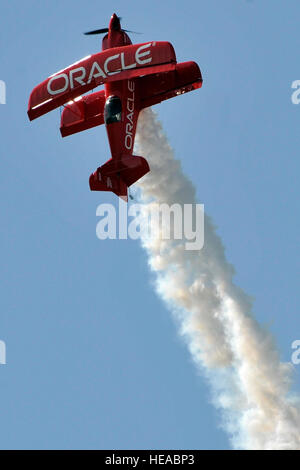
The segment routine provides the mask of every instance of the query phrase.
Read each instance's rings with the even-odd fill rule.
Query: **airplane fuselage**
[[[112,158],[115,159],[120,159],[122,155],[133,155],[133,149],[139,112],[136,79],[131,79],[107,83],[104,87],[106,100],[110,97],[117,96],[121,101],[121,121],[108,124],[105,122]],[[111,49],[117,47],[131,45],[132,43],[129,37],[125,32],[121,30],[119,19],[116,15],[113,15],[110,21],[108,34],[103,38],[102,45],[102,50]],[[144,50],[136,53],[136,61],[143,60],[142,56],[147,52]],[[134,63],[132,64],[122,64],[122,67],[133,68],[137,65]],[[116,55],[115,60],[120,60]]]
[[[164,41],[154,41],[133,45],[125,30],[121,29],[119,16],[113,14],[108,28],[91,31],[85,34],[99,34],[106,33],[102,42],[102,51],[88,56],[50,76],[34,88],[30,95],[28,106],[28,116],[31,121],[63,105],[60,130],[63,137],[105,124],[111,152],[111,158],[99,167],[90,176],[89,182],[91,191],[110,191],[127,201],[128,188],[151,170],[145,157],[133,155],[134,144],[139,113],[141,110],[182,94],[202,87],[201,71],[195,62],[177,63],[175,51],[171,43]],[[86,93],[103,84],[105,89],[87,94]]]
[[[132,155],[139,111],[137,98],[136,79],[128,79],[121,82],[113,82],[106,85],[105,90],[106,100],[110,97],[118,97],[121,102],[121,119],[119,122],[107,123],[106,127],[112,158],[118,158],[123,154]]]

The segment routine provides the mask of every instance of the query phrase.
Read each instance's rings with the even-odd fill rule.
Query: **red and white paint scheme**
[[[33,89],[29,99],[28,114],[30,120],[37,118],[60,106],[64,106],[61,118],[61,133],[64,137],[105,123],[111,151],[111,159],[95,171],[90,177],[90,189],[96,191],[112,191],[127,201],[127,189],[150,170],[147,161],[142,157],[132,155],[139,112],[143,109],[202,86],[202,77],[198,65],[194,62],[177,63],[173,46],[167,42],[151,42],[133,45],[126,31],[122,30],[118,16],[113,13],[107,30],[98,30],[107,32],[102,41],[102,52],[86,57],[49,77]],[[105,89],[83,96],[83,94],[99,86],[103,84]]]

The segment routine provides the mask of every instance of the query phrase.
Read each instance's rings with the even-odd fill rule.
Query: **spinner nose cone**
[[[117,31],[121,29],[120,20],[120,18],[114,13],[111,17],[110,23],[109,25],[109,29]]]

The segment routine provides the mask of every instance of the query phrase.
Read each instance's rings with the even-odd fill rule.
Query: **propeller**
[[[101,28],[103,29],[92,30],[94,31],[85,32],[84,35],[95,35],[99,34],[108,33],[109,31],[109,29],[107,28]],[[142,33],[125,29],[121,29],[121,31],[128,33],[138,34],[142,34]]]
[[[122,31],[127,33],[140,34],[142,34],[134,31],[123,29],[120,28],[120,22],[122,19],[123,18],[116,16],[118,15],[113,15],[112,20],[113,22],[112,27],[113,31],[114,29]],[[109,28],[101,28],[103,29],[99,29],[83,33],[86,35],[93,35],[107,33],[109,32]]]
[[[102,28],[104,29],[100,29],[87,32],[83,33],[86,35],[92,35],[106,33],[110,30],[107,28]]]
[[[129,30],[122,29],[122,31],[123,31],[135,34],[141,34],[143,33]]]

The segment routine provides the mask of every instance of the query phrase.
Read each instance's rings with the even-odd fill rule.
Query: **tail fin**
[[[89,183],[91,191],[111,191],[126,201],[128,200],[127,189],[135,182],[151,170],[150,169],[146,159],[140,156],[122,155],[121,159],[111,159],[95,171],[90,177]]]

